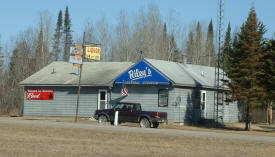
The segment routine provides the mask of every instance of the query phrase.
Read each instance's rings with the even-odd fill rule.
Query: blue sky
[[[152,3],[157,5],[163,18],[168,17],[169,12],[173,11],[182,24],[187,27],[196,20],[200,20],[208,23],[211,18],[216,23],[217,5],[217,0],[0,0],[1,3],[0,8],[0,17],[1,21],[0,26],[0,33],[2,42],[10,39],[10,37],[14,36],[21,31],[25,30],[30,26],[36,26],[38,19],[38,12],[46,10],[52,14],[55,25],[57,14],[60,9],[64,10],[67,4],[68,5],[72,20],[72,29],[76,34],[82,34],[84,21],[89,18],[96,22],[103,14],[105,16],[110,24],[115,24],[119,11],[122,9],[126,10],[129,14],[138,12],[139,8],[147,6]],[[246,19],[252,3],[254,3],[258,17],[266,26],[268,30],[266,37],[271,37],[275,31],[275,0],[225,0],[225,20],[227,24],[230,19],[232,30],[240,26]]]

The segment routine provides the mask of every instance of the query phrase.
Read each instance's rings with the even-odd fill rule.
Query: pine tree
[[[195,54],[194,52],[193,62],[191,63],[201,65],[202,61],[203,60],[201,59],[206,57],[203,57],[202,50],[202,32],[201,27],[199,22],[198,21],[196,28],[196,34],[194,44],[194,48],[195,52],[194,50]]]
[[[225,38],[224,44],[222,48],[222,54],[224,57],[224,68],[225,72],[228,72],[230,67],[230,54],[232,51],[231,35],[231,27],[229,22],[226,33]]]
[[[169,45],[170,51],[169,51],[170,53],[168,61],[169,59],[169,61],[180,62],[181,57],[180,54],[180,53],[177,47],[175,39],[173,33],[169,38]]]
[[[208,26],[207,39],[206,38],[205,50],[203,54],[205,54],[202,57],[201,65],[211,66],[215,66],[215,53],[214,40],[214,36],[212,20],[211,20]]]
[[[193,63],[193,58],[195,57],[194,54],[194,36],[192,31],[190,31],[188,37],[186,52],[187,63]]]
[[[271,40],[264,46],[263,56],[260,62],[261,67],[258,72],[257,75],[257,83],[262,86],[262,89],[260,94],[259,95],[259,99],[263,102],[264,106],[267,110],[269,114],[268,116],[267,114],[267,120],[270,125],[272,122],[272,105],[275,100],[275,96],[274,98],[275,92],[275,40]]]
[[[229,85],[231,89],[232,93],[232,99],[238,100],[243,102],[245,109],[245,119],[246,123],[245,127],[246,131],[251,129],[251,108],[258,104],[257,96],[260,88],[257,84],[257,72],[259,68],[259,63],[261,56],[262,51],[261,42],[262,33],[256,15],[254,8],[251,8],[249,15],[245,23],[241,26],[241,31],[235,39],[233,44],[232,63],[231,67],[229,69],[228,75],[232,81]]]
[[[72,42],[71,29],[71,20],[70,18],[68,6],[67,5],[65,12],[63,33],[64,35],[64,50],[63,59],[64,61],[68,61],[69,59],[69,54],[70,46]]]
[[[167,29],[166,22],[165,24],[164,22],[162,35],[161,48],[161,53],[162,51],[161,55],[163,56],[159,57],[163,60],[167,60],[169,56],[168,47],[167,31]]]
[[[43,26],[41,26],[40,29],[36,45],[35,54],[35,62],[36,60],[35,67],[35,71],[37,71],[41,69],[43,67],[44,67],[43,60],[44,58],[43,59],[44,54],[43,56],[44,52],[43,53],[44,49],[44,38],[43,40],[44,36],[43,38],[44,35],[43,30]]]
[[[61,26],[63,25],[62,10],[60,10],[58,16],[55,32],[54,37],[53,52],[54,53],[53,56],[53,60],[57,61],[59,58],[61,49],[60,48],[60,39],[61,41],[63,27]]]

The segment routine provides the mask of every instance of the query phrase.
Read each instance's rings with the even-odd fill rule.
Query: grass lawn
[[[113,131],[85,129],[66,128],[47,126],[37,126],[29,124],[10,124],[0,123],[0,156],[7,157],[5,156],[24,157],[37,156],[46,157],[51,156],[55,157],[66,156],[107,156],[105,157],[120,156],[124,157],[133,156],[172,156],[183,156],[190,157],[194,156],[229,157],[243,156],[258,157],[258,156],[271,157],[275,157],[275,143],[254,142],[225,139],[209,138],[172,135],[166,135],[146,133],[136,133],[124,131]],[[84,119],[83,123],[87,123]]]

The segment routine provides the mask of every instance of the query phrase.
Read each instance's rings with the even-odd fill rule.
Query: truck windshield
[[[141,111],[141,106],[139,104],[135,104],[125,103],[126,104],[122,103],[120,103],[116,104],[113,108],[115,110],[129,110],[133,111],[131,110],[137,111]]]
[[[124,105],[125,104],[117,104],[112,108],[115,110],[119,110],[123,109]]]

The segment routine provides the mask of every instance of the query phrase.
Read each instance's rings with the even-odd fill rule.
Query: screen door
[[[100,89],[98,93],[98,109],[107,109],[107,90],[101,89]]]

